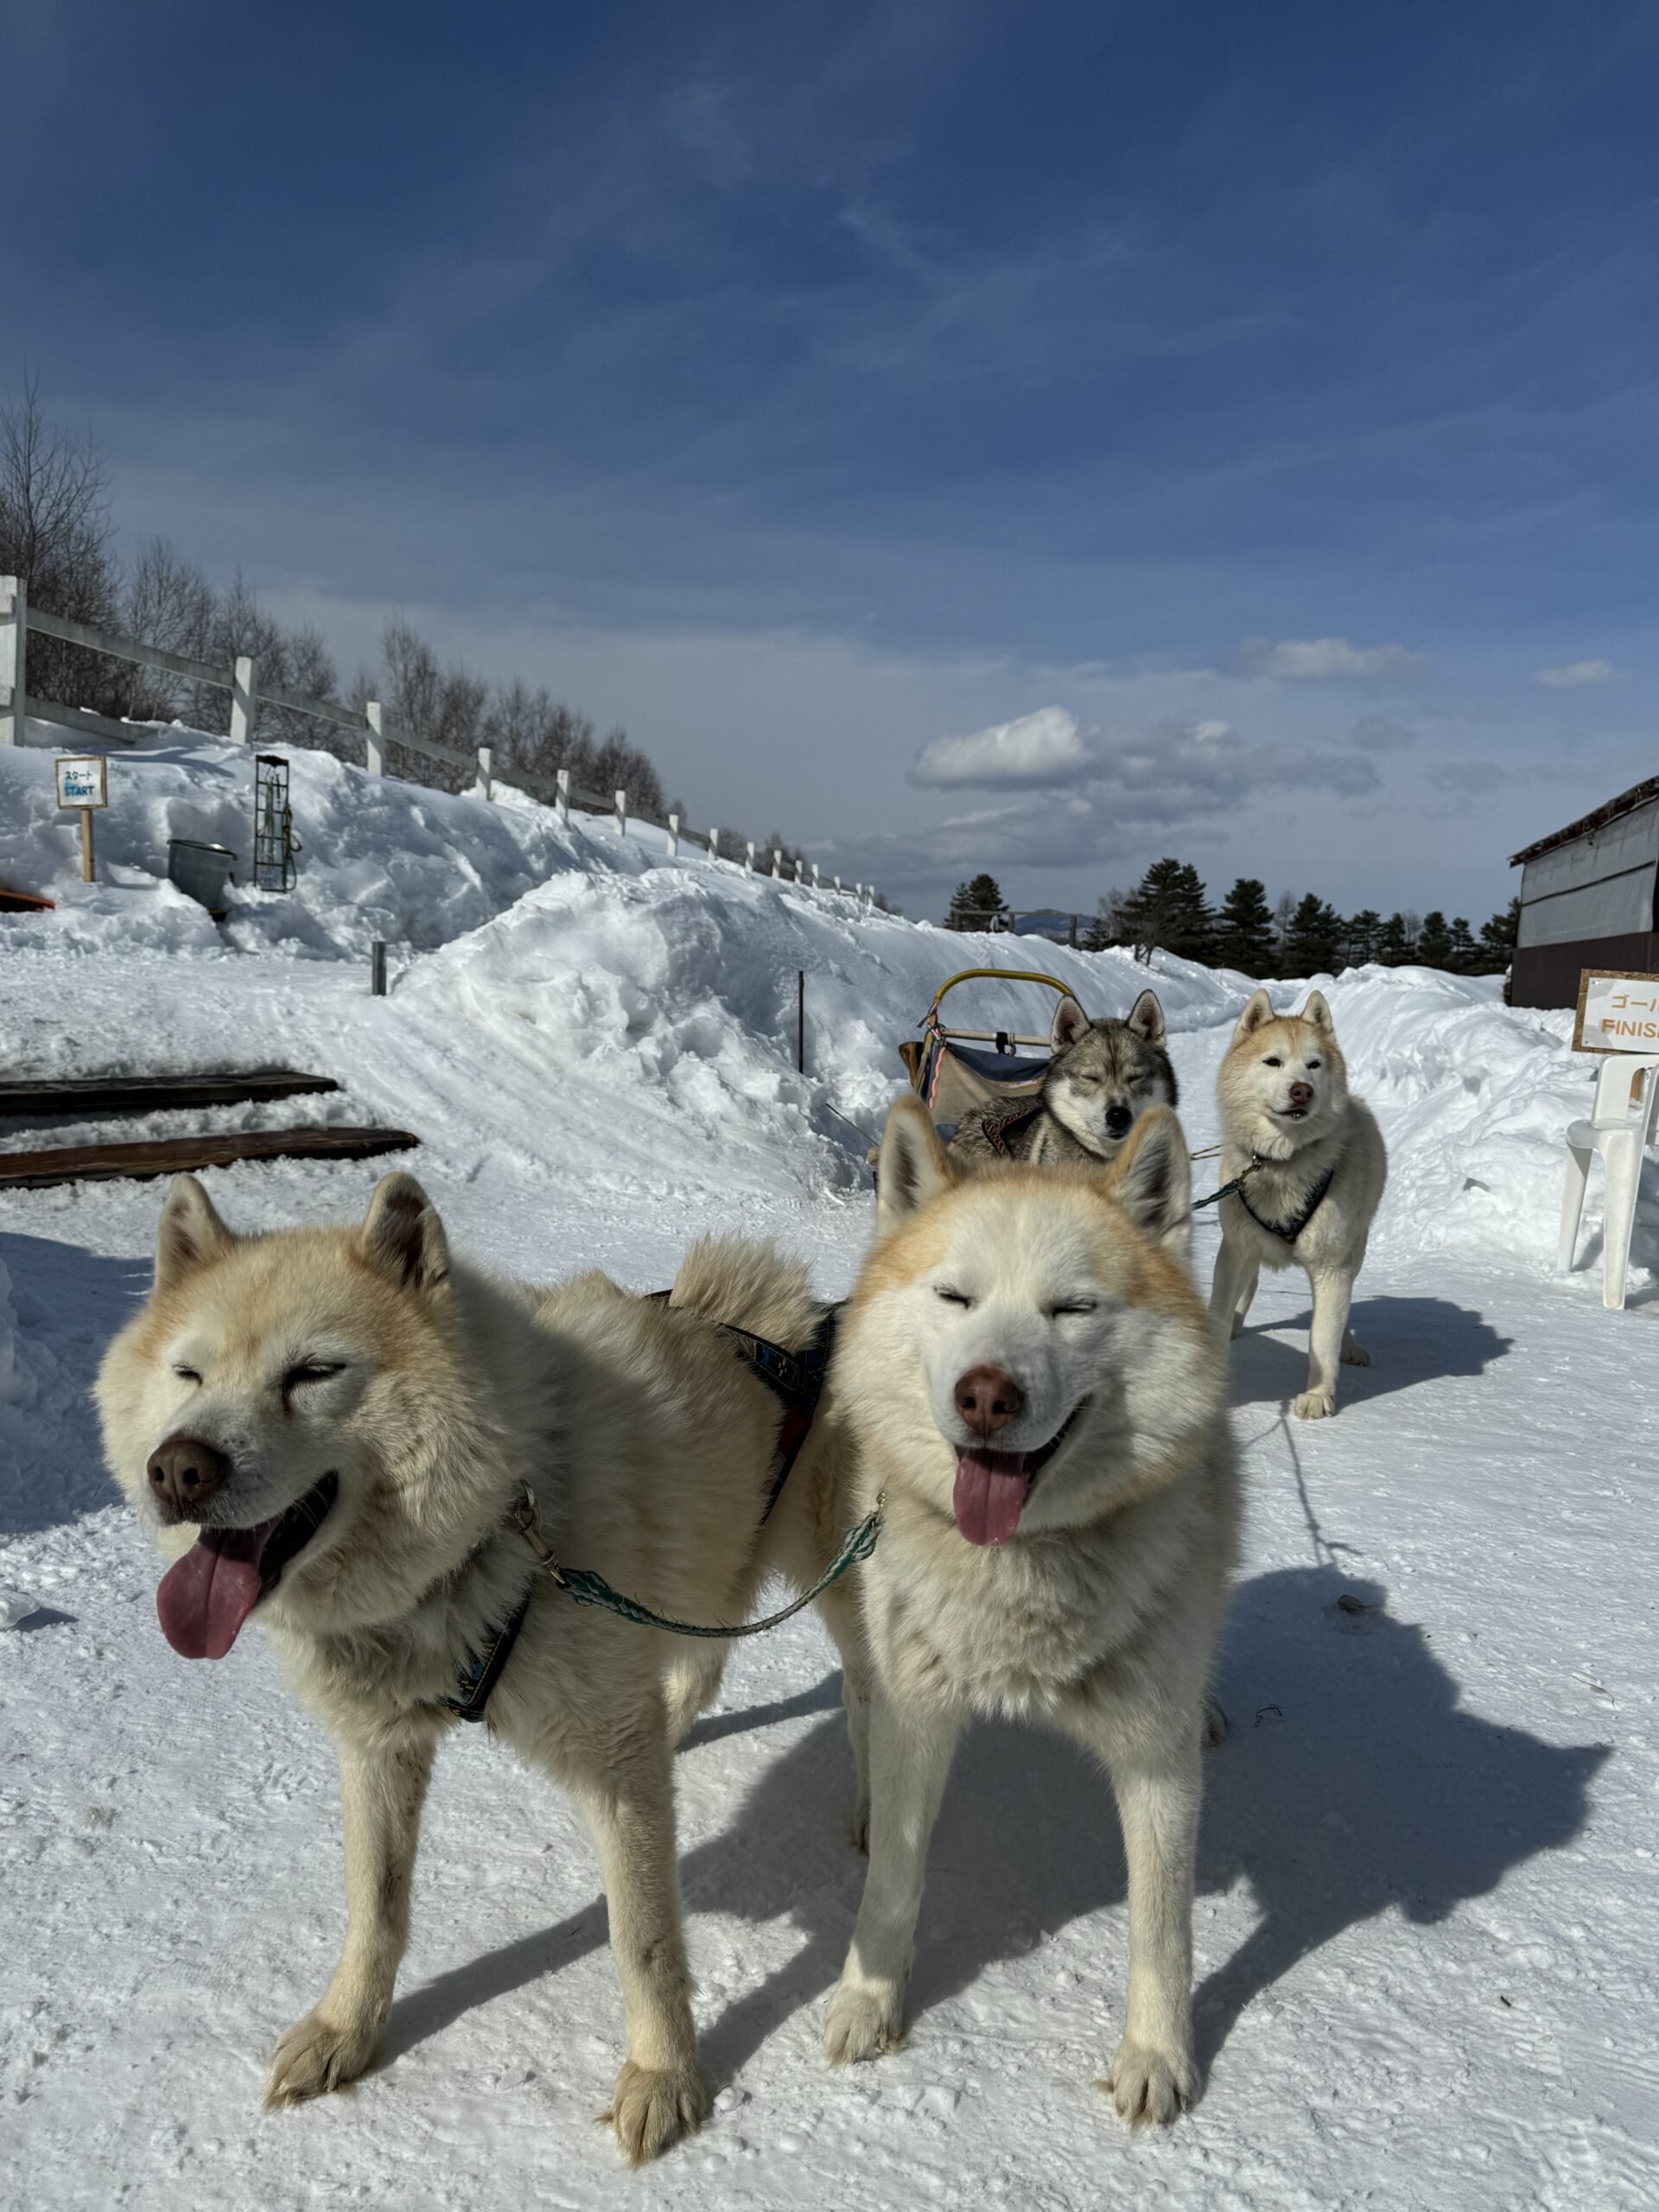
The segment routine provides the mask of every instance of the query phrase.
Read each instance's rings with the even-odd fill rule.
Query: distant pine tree
[[[1509,963],[1516,944],[1518,929],[1520,902],[1518,894],[1503,912],[1494,914],[1482,927],[1479,933],[1479,966],[1477,972],[1500,973]]]
[[[1148,959],[1153,950],[1160,947],[1188,959],[1203,962],[1212,957],[1215,921],[1207,905],[1205,887],[1194,867],[1167,856],[1149,867],[1138,887],[1124,899],[1118,918],[1123,938],[1135,945],[1137,958]]]
[[[1447,964],[1457,971],[1465,974],[1476,972],[1479,963],[1479,949],[1472,934],[1467,918],[1454,917],[1450,925],[1449,933],[1451,951]]]
[[[1381,915],[1375,910],[1366,909],[1353,916],[1343,925],[1343,955],[1349,964],[1361,965],[1379,960],[1384,926]]]
[[[1395,966],[1413,963],[1418,957],[1416,938],[1407,916],[1396,911],[1383,926],[1379,944],[1378,957],[1384,965]]]
[[[1418,937],[1415,957],[1420,964],[1446,970],[1452,966],[1453,943],[1452,932],[1440,910],[1433,910],[1425,915]]]
[[[1332,906],[1310,892],[1299,902],[1289,921],[1283,957],[1286,972],[1298,976],[1336,970],[1342,959],[1343,920]]]
[[[1274,969],[1275,938],[1274,920],[1262,880],[1239,877],[1230,890],[1217,916],[1213,941],[1215,957],[1223,965],[1257,978],[1271,974]]]
[[[957,931],[984,931],[994,927],[995,918],[1007,913],[1006,903],[996,880],[987,873],[981,873],[967,882],[958,885],[953,895],[944,926]]]

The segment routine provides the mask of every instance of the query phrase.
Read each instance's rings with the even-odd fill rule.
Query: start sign
[[[60,756],[55,760],[57,804],[61,809],[102,809],[107,808],[107,761],[103,756]]]
[[[1599,1053],[1627,1053],[1659,1058],[1659,975],[1634,972],[1582,970],[1573,1046],[1575,1050]]]

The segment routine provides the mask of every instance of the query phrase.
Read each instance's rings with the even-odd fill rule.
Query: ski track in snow
[[[567,1802],[472,1731],[445,1744],[426,1817],[412,1942],[378,2068],[350,2094],[274,2116],[260,2109],[265,2056],[331,1973],[344,1923],[332,1755],[253,1635],[218,1668],[174,1658],[155,1624],[157,1560],[107,1484],[86,1391],[105,1342],[145,1287],[161,1185],[108,1184],[0,1198],[0,2167],[10,2202],[149,2207],[903,2206],[1262,2208],[1637,2208],[1659,2198],[1654,1650],[1656,1224],[1645,1205],[1630,1311],[1600,1311],[1594,1196],[1575,1276],[1551,1273],[1564,1122],[1588,1096],[1562,1018],[1506,1013],[1490,985],[1410,970],[1349,976],[1328,987],[1354,1079],[1383,1121],[1394,1177],[1355,1312],[1375,1366],[1346,1371],[1336,1422],[1287,1421],[1306,1363],[1303,1278],[1268,1278],[1233,1363],[1250,1526],[1217,1682],[1232,1732],[1207,1764],[1196,1944],[1204,2103],[1166,2135],[1129,2137],[1095,2086],[1117,2037],[1126,1966],[1122,1859],[1107,1785],[1065,1746],[1027,1730],[980,1727],[959,1757],[930,1860],[905,2050],[868,2068],[826,2069],[817,2033],[855,1914],[864,1864],[845,1839],[851,1786],[832,1653],[810,1619],[741,1650],[679,1762],[683,1871],[700,2024],[721,2097],[705,2133],[635,2177],[597,2126],[621,2052],[621,2023],[593,1860]],[[131,1135],[272,1120],[386,1118],[423,1136],[416,1166],[465,1249],[507,1270],[545,1277],[595,1263],[640,1287],[664,1282],[693,1234],[742,1226],[808,1253],[826,1293],[846,1287],[869,1230],[861,1147],[825,1107],[874,1129],[897,1084],[895,1046],[957,964],[1046,965],[1099,1011],[1124,1011],[1145,976],[1124,958],[923,931],[513,805],[484,808],[294,755],[303,865],[297,944],[272,900],[239,901],[223,939],[148,871],[165,834],[237,836],[249,765],[229,748],[175,730],[111,772],[130,795],[99,827],[121,875],[42,921],[0,922],[0,1057],[43,1073],[285,1062],[337,1076],[340,1096],[121,1121]],[[359,1211],[383,1165],[283,1162],[217,1171],[207,1179],[234,1225],[265,1226]],[[1159,958],[1192,1141],[1211,1141],[1212,1077],[1245,986]],[[0,877],[62,884],[74,836],[41,801],[49,755],[0,756]],[[395,942],[393,995],[370,1001],[362,951],[374,934]],[[809,1076],[792,1065],[795,969],[809,971]],[[1206,1280],[1216,1231],[1201,1215],[1197,1267]],[[0,1124],[0,1147],[51,1138]]]

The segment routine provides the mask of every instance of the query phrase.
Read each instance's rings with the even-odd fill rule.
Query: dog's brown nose
[[[957,1381],[954,1395],[956,1406],[963,1421],[982,1436],[988,1438],[1001,1430],[1023,1410],[1024,1395],[1017,1382],[1006,1371],[989,1366],[981,1366],[964,1373]]]
[[[168,1438],[151,1456],[146,1466],[150,1489],[169,1520],[190,1518],[197,1509],[221,1488],[232,1471],[229,1459],[213,1446],[200,1439],[181,1433]]]
[[[1296,1081],[1289,1085],[1288,1096],[1292,1106],[1305,1107],[1312,1102],[1314,1096],[1313,1086],[1305,1082]]]

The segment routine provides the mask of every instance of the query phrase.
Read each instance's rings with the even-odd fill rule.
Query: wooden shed
[[[1516,945],[1512,966],[1511,1000],[1516,1006],[1557,1008],[1576,1005],[1580,972],[1586,967],[1659,973],[1659,914],[1655,906],[1659,875],[1659,780],[1658,777],[1645,780],[1589,814],[1514,855],[1510,865],[1523,868]]]

